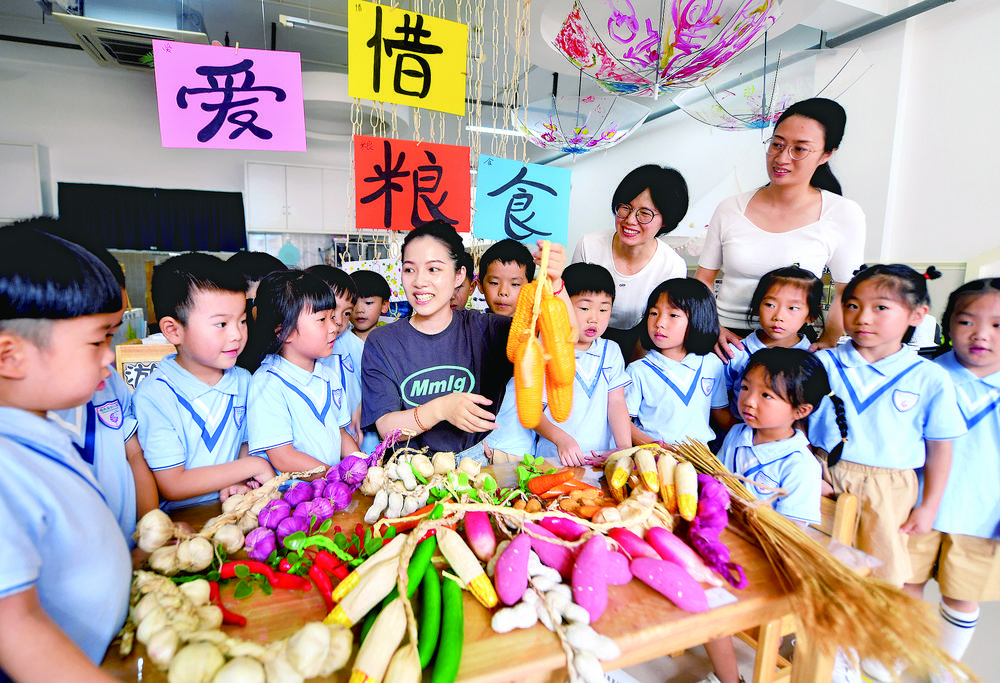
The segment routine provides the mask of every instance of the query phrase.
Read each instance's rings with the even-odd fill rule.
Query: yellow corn
[[[698,500],[698,493],[697,474],[693,464],[687,461],[676,464],[674,475],[678,509],[681,517],[688,521],[692,521],[697,514]]]
[[[542,411],[542,396],[544,369],[544,362],[541,346],[535,337],[531,336],[518,348],[514,358],[514,365],[515,395],[518,415],[521,425],[527,429],[535,429],[539,423]]]
[[[660,493],[665,506],[670,513],[677,513],[677,502],[675,482],[675,470],[677,462],[670,453],[662,452],[657,462],[657,468],[660,484]]]
[[[646,488],[655,493],[659,491],[660,487],[660,483],[657,471],[656,464],[653,454],[647,449],[641,449],[635,452],[634,459],[635,467]]]
[[[350,683],[379,683],[385,677],[392,654],[398,647],[406,632],[406,614],[401,598],[397,597],[384,608],[379,614],[367,636],[360,646],[351,674]]]
[[[512,321],[506,347],[506,353],[508,360],[515,363],[515,353],[521,343],[529,336],[535,336],[535,332],[531,324],[532,318],[535,294],[539,281],[537,279],[522,286],[518,301]]]
[[[575,373],[574,345],[570,340],[572,329],[566,307],[563,301],[556,296],[547,295],[542,299],[539,317],[539,326],[541,333],[542,343],[549,357],[547,368],[555,381],[561,384],[572,384]]]
[[[333,602],[339,602],[360,583],[361,578],[367,574],[382,561],[399,556],[406,538],[407,533],[400,533],[383,546],[360,565],[335,587],[332,593]]]
[[[399,648],[391,658],[384,679],[384,683],[421,683],[422,671],[418,650],[412,642]]]
[[[554,420],[561,423],[568,419],[572,410],[573,400],[573,383],[565,384],[554,380],[547,366],[545,373],[546,381],[546,391],[549,410]]]
[[[398,555],[377,564],[341,602],[334,607],[324,620],[326,625],[337,624],[350,628],[362,618],[379,602],[388,595],[396,583],[399,560]]]
[[[498,597],[492,583],[485,573],[482,566],[471,550],[456,532],[446,527],[442,527],[437,530],[438,544],[442,554],[458,576],[480,603],[489,609],[498,604]]]
[[[624,457],[616,459],[611,481],[612,488],[623,488],[631,475],[634,468],[634,463],[632,457]]]
[[[615,486],[613,482],[613,476],[615,468],[615,464],[618,458],[612,459],[615,454],[606,461],[604,470],[605,474],[605,479],[608,485],[609,490],[614,500],[619,503],[625,499],[625,492],[623,486]]]

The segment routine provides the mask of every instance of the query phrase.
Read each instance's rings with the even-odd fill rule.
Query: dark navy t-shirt
[[[454,311],[452,321],[446,329],[436,334],[425,334],[413,328],[408,318],[373,330],[366,341],[362,361],[362,426],[373,429],[377,419],[388,413],[412,408],[449,393],[463,392],[480,394],[494,401],[487,409],[495,413],[513,369],[504,352],[512,318],[470,310]],[[483,440],[486,434],[462,432],[445,420],[415,438],[418,446],[427,446],[433,451],[462,451]]]

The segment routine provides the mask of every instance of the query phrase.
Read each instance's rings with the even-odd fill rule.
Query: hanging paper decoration
[[[348,94],[353,97],[407,105],[460,115],[465,115],[468,27],[464,24],[368,2],[351,2],[348,18]]]
[[[493,240],[512,239],[533,246],[538,239],[546,239],[564,244],[567,242],[571,170],[547,165],[531,164],[481,154],[479,158],[476,191],[476,213],[474,231],[475,237]]]
[[[798,101],[812,97],[838,98],[872,66],[860,50],[809,49],[785,57],[780,54],[772,65],[765,65],[755,72],[743,73],[732,68],[726,69],[710,82],[682,93],[674,98],[674,103],[692,117],[705,124],[726,130],[767,129],[773,125],[788,106]]]
[[[558,150],[575,155],[590,151],[608,148],[620,142],[643,123],[650,112],[652,107],[619,97],[590,95],[585,97],[555,96],[528,104],[526,108],[512,110],[515,127],[526,135],[530,142],[544,149]]]
[[[729,61],[750,46],[774,24],[780,12],[777,0],[575,0],[573,7],[553,41],[553,47],[608,91],[615,94],[651,96],[692,87],[711,77]]]

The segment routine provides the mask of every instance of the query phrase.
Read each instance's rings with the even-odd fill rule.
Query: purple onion
[[[324,490],[323,494],[323,498],[330,500],[334,511],[346,509],[350,503],[352,495],[352,491],[345,483],[337,481],[329,483]]]
[[[353,488],[359,487],[366,475],[368,467],[366,459],[352,455],[348,455],[342,459],[338,467],[341,481],[349,486]]]
[[[297,516],[290,516],[279,523],[276,533],[278,542],[283,543],[286,538],[293,533],[298,532],[308,533],[308,529],[309,523],[307,519]]]
[[[294,508],[291,515],[295,517],[300,517],[308,521],[311,515],[315,514],[313,511],[315,501],[311,500],[300,503]]]
[[[244,546],[248,556],[251,560],[265,561],[276,548],[276,543],[275,532],[265,527],[260,526],[253,530],[245,537]]]
[[[300,482],[288,490],[284,495],[284,500],[288,502],[293,508],[303,502],[313,499],[313,489],[310,483],[304,482]]]
[[[312,500],[311,516],[315,517],[318,524],[332,517],[334,510],[332,503],[329,499],[323,497]]]
[[[324,489],[328,482],[323,478],[319,478],[311,481],[312,494],[313,498],[322,497]]]
[[[273,530],[277,528],[279,523],[284,519],[290,516],[291,512],[291,507],[289,503],[283,500],[271,500],[262,508],[258,514],[258,524],[263,527]]]

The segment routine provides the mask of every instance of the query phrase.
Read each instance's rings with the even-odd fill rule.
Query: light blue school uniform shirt
[[[569,418],[563,423],[555,422],[546,404],[545,414],[554,424],[574,438],[585,455],[594,450],[602,451],[615,446],[608,418],[608,395],[612,390],[628,386],[632,381],[626,373],[620,347],[599,337],[584,351],[575,351],[575,373],[573,385],[573,403]],[[554,443],[539,436],[535,454],[543,457],[558,460],[558,449]]]
[[[632,382],[626,389],[626,400],[630,416],[637,419],[637,425],[641,430],[655,439],[670,442],[677,442],[687,437],[708,443],[714,439],[715,435],[709,424],[711,409],[727,407],[728,402],[722,361],[713,353],[702,356],[690,353],[680,362],[672,360],[654,349],[650,351],[642,358],[629,364],[626,371]]]
[[[0,600],[35,587],[41,607],[55,623],[97,665],[127,616],[132,568],[130,555],[117,523],[89,466],[83,462],[65,431],[51,421],[18,409],[4,407],[0,409],[0,457],[5,471],[0,479],[0,579]]]
[[[958,406],[968,432],[954,440],[952,466],[934,526],[938,531],[1000,540],[1000,372],[980,378],[959,363],[952,350],[934,360],[951,375],[955,387]]]
[[[809,449],[809,442],[802,431],[796,429],[793,436],[787,439],[754,445],[752,428],[745,424],[737,424],[728,433],[718,454],[720,461],[731,471],[763,486],[747,485],[750,490],[759,500],[773,496],[775,487],[784,489],[788,494],[772,501],[772,507],[781,514],[791,519],[808,523],[819,523],[821,519],[821,496],[822,468],[819,462]]]
[[[907,346],[885,358],[869,364],[859,353],[851,340],[846,340],[833,349],[826,349],[815,354],[826,369],[833,393],[843,400],[848,428],[848,439],[842,451],[842,459],[862,465],[894,469],[918,469],[925,463],[925,440],[951,440],[965,433],[966,427],[956,402],[954,385],[943,368],[917,355],[916,349]],[[811,443],[829,452],[841,439],[832,401],[822,401],[809,418],[809,438]]]
[[[536,432],[522,426],[517,413],[515,384],[512,377],[507,383],[502,401],[495,420],[497,427],[487,435],[485,441],[490,448],[500,450],[511,455],[519,457],[526,455],[534,456],[536,452],[537,442],[539,438]]]
[[[741,419],[738,407],[738,400],[740,391],[742,376],[752,354],[768,347],[758,338],[758,333],[754,332],[743,340],[743,345],[729,344],[730,352],[735,355],[724,366],[726,387],[730,398],[730,410],[737,419]],[[811,343],[807,338],[801,337],[797,343],[791,348],[809,350]]]
[[[251,379],[249,394],[249,447],[252,454],[266,456],[265,450],[287,444],[329,466],[338,465],[341,457],[341,441],[340,428],[349,425],[350,417],[345,389],[341,383],[339,374],[326,365],[315,363],[311,373],[276,354],[267,355]]]
[[[147,463],[153,472],[183,466],[187,469],[222,464],[236,459],[243,443],[247,442],[247,395],[250,379],[249,372],[239,366],[227,369],[219,381],[211,386],[195,377],[176,362],[176,354],[170,354],[163,359],[149,376],[139,384],[133,396],[133,405],[138,424],[138,435]],[[167,511],[186,506],[211,502],[218,499],[218,491],[179,501],[169,501],[160,506]]]
[[[65,430],[77,452],[91,468],[118,523],[130,548],[136,543],[132,537],[136,528],[136,490],[133,472],[126,456],[125,443],[137,430],[137,423],[132,405],[132,395],[128,386],[112,367],[104,387],[96,392],[87,404],[69,409],[48,412],[47,417]]]
[[[364,342],[354,333],[352,327],[340,335],[335,341],[331,357],[318,359],[318,362],[327,365],[340,374],[341,382],[345,389],[349,412],[353,414],[360,404],[362,399],[361,360],[364,349]],[[379,445],[380,441],[377,430],[362,430],[360,437],[347,428],[363,451],[370,453]]]

